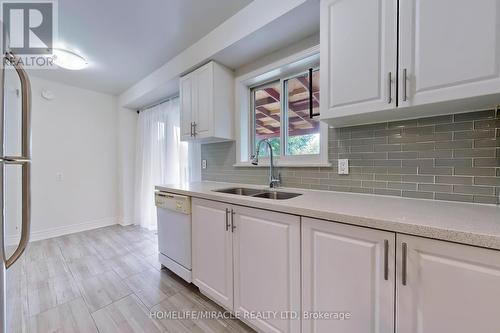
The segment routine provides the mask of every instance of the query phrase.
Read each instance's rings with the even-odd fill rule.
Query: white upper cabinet
[[[181,102],[180,106],[181,120],[181,141],[215,142],[233,139],[234,80],[232,71],[221,65],[212,61],[194,71],[187,74],[180,79],[180,98]]]
[[[194,108],[193,97],[195,96],[194,91],[194,86],[195,76],[189,76],[181,79],[180,84],[180,105],[181,115],[180,119],[181,125],[181,137],[183,140],[187,138],[192,138],[192,133],[193,128],[192,124],[194,117]]]
[[[397,286],[396,333],[441,332],[466,333],[474,332],[489,333],[499,332],[500,326],[500,253],[497,251],[397,234],[397,241],[398,246],[397,255],[398,271]],[[406,252],[402,249],[406,245]]]
[[[309,320],[305,317],[302,322],[302,333],[329,333],[333,332],[352,333],[383,333],[394,332],[395,237],[394,233],[346,225],[307,218],[302,218],[302,311],[307,313],[322,312],[328,313],[344,311],[350,313],[351,317],[345,320],[335,319],[325,319]]]
[[[496,0],[400,0],[400,74],[402,79],[399,88],[401,92],[399,100],[401,106],[410,106],[498,93],[500,92],[500,1]],[[405,69],[407,74],[405,94],[404,73]]]
[[[445,114],[496,106],[500,97],[500,0],[491,0],[321,0],[321,119],[335,126],[344,126]]]
[[[395,0],[322,0],[321,5],[321,50],[321,118],[327,118],[357,114],[366,110],[374,111],[394,108],[396,104],[396,91],[397,19],[397,4]]]

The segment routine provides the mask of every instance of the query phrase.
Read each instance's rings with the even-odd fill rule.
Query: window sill
[[[275,167],[299,168],[312,167],[331,167],[332,165],[331,163],[327,162],[316,162],[318,163],[312,162],[284,162],[276,161],[274,164]],[[258,168],[261,167],[269,167],[269,162],[267,161],[263,161],[258,163],[260,164],[258,165],[254,165],[250,163],[252,162],[241,162],[233,164],[233,167],[247,167],[245,168],[252,167]]]

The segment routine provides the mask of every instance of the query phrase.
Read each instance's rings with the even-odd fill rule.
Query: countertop
[[[303,194],[292,199],[282,200],[274,200],[214,192],[213,190],[234,187],[240,187],[266,189],[264,186],[204,181],[178,185],[164,185],[156,186],[157,190],[200,198],[303,216],[396,232],[500,250],[500,206],[489,205],[394,197],[376,195],[299,189],[293,188],[281,188],[277,190]]]

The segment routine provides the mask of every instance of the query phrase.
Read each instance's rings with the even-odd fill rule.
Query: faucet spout
[[[269,151],[269,167],[270,165],[269,172],[269,187],[271,188],[275,188],[279,186],[280,182],[280,181],[279,177],[275,177],[274,174],[274,158],[273,153],[272,146],[268,139],[261,139],[257,144],[257,149],[256,154],[251,156],[251,163],[254,165],[258,165],[259,160],[259,156],[260,150],[262,143],[265,143]]]

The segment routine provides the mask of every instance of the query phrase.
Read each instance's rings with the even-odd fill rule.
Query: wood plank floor
[[[7,273],[7,318],[8,332],[72,333],[111,332],[123,333],[156,332],[196,332],[200,333],[237,332],[255,332],[240,321],[233,319],[168,319],[151,316],[151,311],[224,311],[220,307],[202,295],[194,285],[188,284],[166,269],[162,269],[157,260],[157,238],[155,233],[136,226],[112,226],[30,243],[24,255]]]

